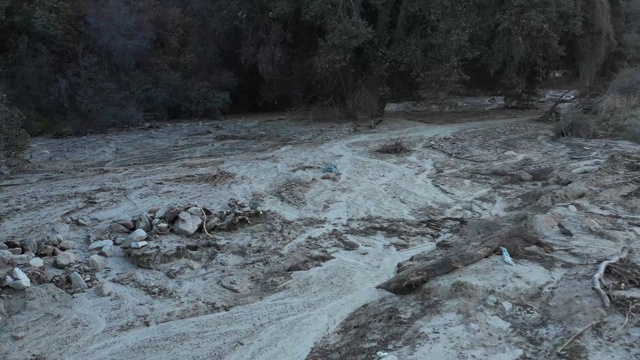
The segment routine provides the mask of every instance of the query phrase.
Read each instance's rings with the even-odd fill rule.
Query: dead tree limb
[[[396,276],[376,287],[385,290],[395,294],[409,293],[422,285],[435,278],[474,263],[490,255],[494,252],[507,241],[516,238],[521,239],[530,244],[541,247],[548,251],[554,251],[553,247],[545,241],[529,233],[524,226],[518,225],[488,237],[481,242],[477,247],[455,253],[445,257],[431,261],[426,260],[409,267],[398,266],[402,269]]]
[[[633,250],[627,247],[623,247],[619,255],[609,260],[602,262],[599,266],[597,272],[593,275],[592,280],[592,286],[594,290],[600,297],[603,303],[604,307],[610,307],[610,300],[608,296],[601,287],[601,281],[607,266],[610,264],[615,263],[626,257]]]
[[[536,120],[539,121],[543,121],[543,122],[551,120],[553,116],[556,109],[560,103],[568,103],[572,101],[570,100],[564,100],[564,97],[568,94],[574,90],[575,89],[571,89],[569,90],[568,90],[563,94],[554,102],[553,106],[549,109],[541,116]]]
[[[591,323],[587,326],[578,332],[574,335],[557,350],[557,354],[561,354],[563,349],[565,348],[578,337],[588,330],[597,326],[604,322],[606,320],[599,320],[601,321],[596,321]]]

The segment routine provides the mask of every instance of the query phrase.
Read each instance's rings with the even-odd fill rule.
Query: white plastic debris
[[[503,247],[500,247],[500,248],[502,252],[503,259],[506,263],[510,265],[515,266],[516,264],[512,259],[509,254],[507,249]]]

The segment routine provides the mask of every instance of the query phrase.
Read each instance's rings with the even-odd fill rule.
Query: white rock
[[[107,265],[107,258],[103,257],[99,255],[93,255],[87,260],[89,265],[89,266],[97,272],[98,272],[104,269]]]
[[[73,289],[88,289],[88,287],[86,283],[78,272],[74,272],[69,275],[69,279],[71,280],[71,284]]]
[[[167,208],[162,208],[156,212],[154,216],[156,219],[160,219],[163,218],[168,210]]]
[[[520,171],[516,173],[516,176],[522,181],[531,181],[533,180],[533,176],[527,172],[523,171]]]
[[[133,242],[139,242],[145,240],[147,237],[147,232],[141,229],[138,229],[131,233],[127,239],[128,241],[129,239]]]
[[[5,276],[0,277],[0,287],[4,287],[8,285],[10,283],[14,281],[14,280],[11,276],[7,275],[3,275]]]
[[[132,242],[131,244],[131,248],[134,249],[139,249],[149,244],[148,243],[147,241],[142,241],[140,242]]]
[[[518,154],[513,151],[508,151],[504,153],[505,156],[509,156],[513,157],[518,156],[516,155]]]
[[[63,269],[67,267],[76,261],[76,257],[73,253],[65,251],[57,255],[56,260],[56,266],[59,268]]]
[[[513,308],[513,304],[509,302],[505,301],[503,301],[502,304],[501,303],[505,315],[506,315],[510,314]]]
[[[106,257],[113,257],[115,254],[115,247],[112,245],[107,245],[102,248],[100,254]]]
[[[151,229],[151,224],[146,214],[141,214],[140,216],[140,220],[136,221],[135,223],[136,229],[141,229],[145,231],[150,231]]]
[[[24,290],[30,287],[30,281],[28,280],[17,280],[10,282],[8,285],[8,287],[18,290]]]
[[[139,242],[144,240],[147,238],[147,234],[144,230],[140,229],[137,229],[126,238],[122,245],[123,248],[127,248],[131,246],[131,244],[135,242]]]
[[[570,211],[575,212],[577,211],[577,208],[573,205],[569,205],[568,208]]]
[[[572,170],[571,173],[576,174],[581,174],[593,172],[599,170],[600,167],[596,166],[584,166]]]
[[[98,241],[94,242],[89,246],[89,250],[95,250],[104,248],[106,246],[113,245],[113,241],[111,240],[101,240],[103,241]]]
[[[36,257],[29,261],[29,265],[30,265],[33,267],[43,267],[44,265],[43,259]]]
[[[6,250],[0,250],[0,264],[6,264],[10,261],[12,257],[12,253],[10,251]]]
[[[8,285],[8,286],[15,289],[22,290],[27,288],[30,287],[30,280],[29,278],[23,271],[16,267],[16,268],[13,269],[12,276],[15,280],[11,282]]]
[[[98,285],[97,285],[95,289],[96,296],[97,295],[101,297],[106,297],[110,295],[113,291],[111,286],[107,283],[102,283]]]
[[[181,235],[190,235],[196,232],[203,220],[199,217],[185,212],[181,212],[179,216],[174,225],[173,228],[174,233]]]

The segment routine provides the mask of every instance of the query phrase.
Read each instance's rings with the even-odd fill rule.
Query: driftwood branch
[[[549,121],[553,115],[556,109],[560,103],[567,103],[572,101],[564,100],[565,96],[574,90],[575,89],[571,89],[569,90],[568,90],[564,93],[556,100],[551,108],[546,111],[543,115],[538,118],[538,121]]]
[[[627,247],[623,247],[619,255],[609,260],[602,262],[599,266],[597,272],[593,275],[592,280],[592,286],[594,290],[600,297],[603,303],[604,307],[610,307],[610,300],[608,296],[601,287],[601,281],[607,266],[610,264],[615,263],[628,256],[628,254],[633,251]]]
[[[410,292],[431,280],[435,278],[479,261],[493,253],[508,240],[519,238],[530,244],[544,248],[548,251],[554,251],[553,247],[546,242],[531,234],[522,226],[515,226],[491,236],[483,240],[477,247],[458,252],[442,258],[431,261],[425,260],[407,267],[403,266],[403,263],[399,264],[399,268],[402,269],[396,276],[376,287],[385,290],[395,294],[401,294]]]
[[[563,349],[565,348],[578,337],[588,330],[597,326],[604,322],[606,320],[600,320],[591,323],[587,326],[578,332],[574,335],[557,350],[557,354],[561,354]]]

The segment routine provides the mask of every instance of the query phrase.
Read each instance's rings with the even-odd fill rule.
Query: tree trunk
[[[486,238],[481,244],[474,249],[460,251],[451,255],[442,258],[429,261],[425,260],[402,271],[394,277],[387,281],[377,286],[377,288],[385,290],[395,294],[402,294],[411,292],[433,279],[440,276],[474,263],[490,255],[506,242],[512,239],[517,238],[525,241],[526,243],[542,247],[549,251],[553,251],[553,247],[536,236],[529,233],[522,225],[515,226]],[[401,263],[398,268],[403,268]]]

